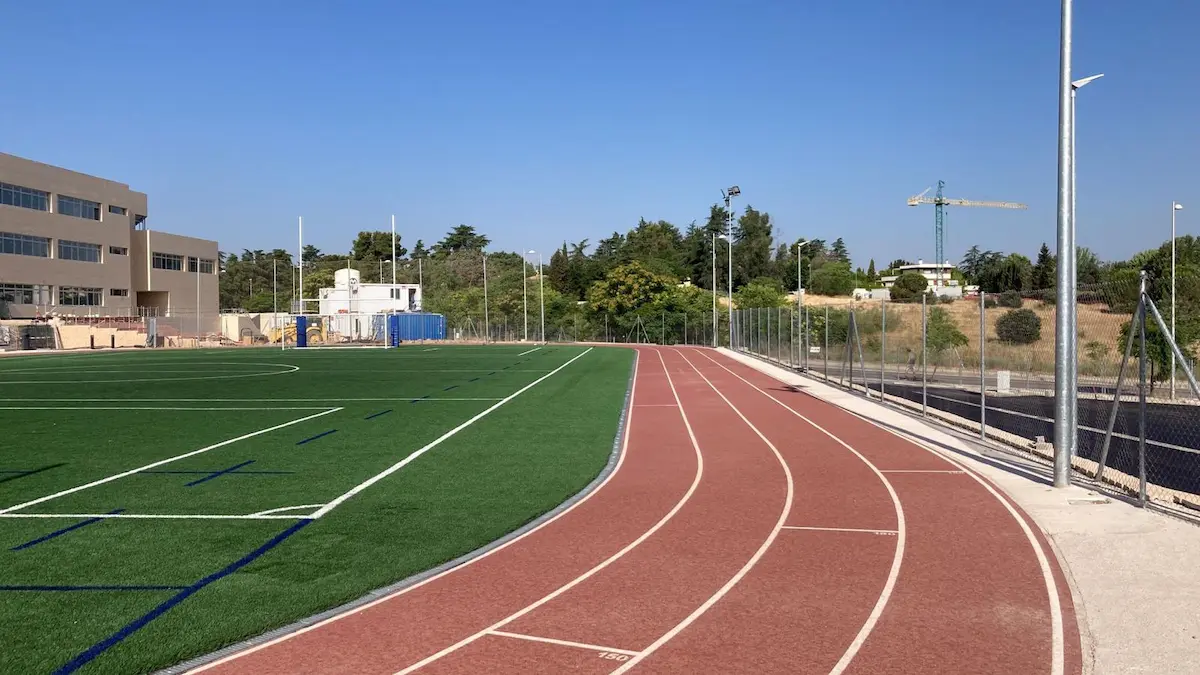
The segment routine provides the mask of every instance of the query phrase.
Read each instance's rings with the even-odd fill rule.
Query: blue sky
[[[310,2],[208,0],[202,3],[43,0],[37,4],[0,0],[0,61],[8,65],[0,122],[0,150],[128,183],[149,195],[153,227],[220,240],[222,250],[296,248],[295,217],[305,217],[306,239],[326,250],[345,249],[357,230],[387,228],[393,212],[406,244],[435,241],[454,224],[469,223],[494,239],[493,249],[554,248],[566,240],[597,239],[646,219],[702,220],[727,184],[740,184],[745,204],[770,212],[784,237],[844,237],[857,264],[933,257],[933,208],[907,208],[904,199],[944,178],[948,196],[1026,202],[1028,212],[957,208],[948,217],[947,253],[956,260],[969,244],[1030,255],[1055,237],[1058,1],[862,0],[852,3],[666,1]],[[1079,241],[1109,260],[1158,245],[1169,236],[1169,202],[1181,201],[1180,233],[1200,234],[1200,41],[1194,39],[1200,4],[1178,0],[1077,0],[1075,76],[1106,72],[1106,78],[1081,92],[1079,107]]]

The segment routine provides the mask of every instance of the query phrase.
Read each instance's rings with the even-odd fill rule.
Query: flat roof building
[[[40,316],[218,316],[218,242],[150,230],[146,194],[130,190],[130,186],[0,152],[0,300],[6,300],[13,319]]]

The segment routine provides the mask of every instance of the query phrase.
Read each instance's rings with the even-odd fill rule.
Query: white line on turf
[[[261,411],[284,410],[328,410],[328,406],[246,407],[186,407],[178,406],[174,407],[162,406],[0,406],[0,410],[53,410],[86,411],[90,410],[103,411],[127,411],[140,410],[163,411]]]
[[[556,374],[590,352],[592,348],[588,349],[539,378],[528,384],[457,426],[383,471],[375,475],[334,499],[312,514],[314,518],[320,518],[350,498],[397,471],[489,414],[538,384]]]
[[[46,502],[138,473],[182,459],[194,456],[244,440],[267,433],[324,416],[344,409],[341,407],[336,407],[311,415],[246,434],[195,450],[149,464],[88,483],[61,491],[0,510],[0,516],[26,508],[33,505]]]
[[[696,457],[696,469],[694,479],[685,493],[667,513],[641,535],[611,556],[569,582],[531,604],[488,627],[449,646],[430,656],[400,671],[395,675],[406,675],[431,663],[524,616],[570,590],[619,560],[654,534],[669,522],[683,507],[690,499],[699,485],[703,475],[704,463],[699,444],[685,412],[670,374],[666,369],[665,361],[658,350],[654,350],[659,357],[676,402]]]
[[[289,506],[270,509],[250,514],[251,517],[256,517],[288,511],[292,511],[300,509],[311,509],[320,507],[324,505],[322,502],[318,504],[312,504]]]
[[[126,403],[147,402],[165,403],[204,402],[218,403],[229,402],[260,402],[264,403],[287,402],[390,402],[429,401],[457,401],[461,402],[478,401],[500,401],[502,397],[481,397],[475,398],[441,397],[422,398],[418,397],[384,397],[362,398],[331,398],[288,398],[270,399],[260,398],[252,399],[248,398],[230,399],[199,398],[147,399],[122,399],[118,402]],[[22,399],[28,402],[36,403],[45,402],[113,402],[112,398],[104,399],[64,398],[59,399],[49,398],[42,399]],[[319,409],[325,409],[330,406],[323,406]]]
[[[173,519],[186,520],[190,519],[203,520],[266,520],[277,519],[308,520],[312,519],[310,515],[240,514],[152,514],[120,513],[116,514],[106,513],[99,514],[79,513],[16,513],[0,512],[0,518],[53,519],[61,518],[72,519]]]
[[[422,350],[425,352],[429,352],[436,351],[439,349],[437,348],[428,348],[430,349],[426,349]]]
[[[524,356],[540,350],[543,347],[537,347],[532,349],[531,349],[521,353],[517,355],[519,356]]]
[[[640,652],[584,643],[503,631],[490,631],[488,635],[512,638],[522,640],[531,641],[595,651],[615,653],[631,656],[636,656]]]
[[[846,670],[878,622],[893,592],[901,567],[906,544],[906,523],[903,509],[896,491],[885,475],[861,453],[841,439],[771,394],[754,384],[704,352],[700,351],[703,356],[744,382],[852,453],[874,472],[889,493],[897,518],[897,539],[894,557],[885,584],[875,605],[858,633],[829,674],[838,675]]]
[[[442,571],[411,585],[407,586],[345,611],[294,631],[215,660],[193,669],[188,673],[198,673],[262,650],[295,637],[349,617],[434,582],[450,574],[458,572],[505,549],[538,532],[575,510],[601,491],[621,470],[628,455],[628,448],[637,391],[641,352],[635,352],[635,356],[629,400],[629,409],[626,414],[620,454],[612,471],[591,491],[562,511],[531,529],[454,567]]]
[[[772,452],[783,471],[786,482],[786,497],[776,522],[762,543],[741,568],[736,571],[722,586],[690,614],[634,657],[622,664],[612,675],[617,675],[628,671],[692,624],[724,597],[752,570],[765,554],[778,536],[791,511],[794,500],[794,481],[788,464],[780,451],[713,383],[684,353],[677,349],[675,351],[693,370],[760,439]]]

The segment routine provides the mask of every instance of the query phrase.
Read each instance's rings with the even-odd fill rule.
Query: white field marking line
[[[512,638],[516,639],[550,644],[602,652],[609,652],[632,656],[636,656],[639,652],[584,643],[583,643],[529,635],[502,631],[490,631],[487,635]]]
[[[913,474],[963,474],[965,471],[957,470],[882,470],[882,473]]]
[[[23,509],[30,506],[55,499],[116,480],[144,471],[182,459],[197,455],[257,436],[314,419],[342,410],[341,406],[311,415],[246,434],[199,449],[145,465],[141,467],[123,472],[82,485],[71,488],[0,510],[0,515]]]
[[[675,351],[693,370],[770,449],[782,468],[786,479],[786,499],[777,521],[764,541],[740,569],[723,585],[690,614],[647,647],[610,674],[615,675],[626,672],[684,630],[718,602],[751,571],[768,550],[778,536],[790,514],[794,500],[794,480],[786,461],[775,445],[726,397],[682,351],[675,349]]]
[[[865,533],[881,535],[894,535],[899,533],[895,530],[881,529],[838,528],[833,527],[798,526],[784,526],[783,529],[792,530],[818,531],[833,532],[860,533]]]
[[[281,507],[266,510],[250,514],[251,517],[256,517],[273,514],[302,509],[308,509],[317,508],[324,505],[322,504],[307,504],[305,505],[301,505]]]
[[[322,517],[350,498],[397,471],[463,430],[528,390],[562,370],[590,352],[591,347],[560,366],[504,398],[466,421],[443,434],[433,441],[410,454],[403,459],[337,497],[311,515],[315,518]]]
[[[745,382],[773,401],[857,456],[862,462],[872,470],[887,490],[892,501],[897,518],[897,540],[895,554],[884,586],[876,603],[867,619],[842,656],[831,671],[829,675],[839,675],[846,670],[878,622],[893,592],[902,564],[906,543],[906,523],[902,506],[893,486],[887,478],[877,467],[858,451],[841,439],[771,394],[746,379],[702,351],[700,353],[731,374]]]
[[[703,473],[703,456],[699,445],[683,407],[672,379],[668,371],[667,380],[677,401],[679,411],[696,456],[697,465],[694,479],[686,492],[666,514],[641,535],[614,554],[579,576],[531,604],[486,628],[451,645],[430,656],[399,671],[396,675],[406,675],[433,662],[518,619],[565,593],[620,559],[649,538],[670,521],[690,499],[700,483]],[[667,368],[660,350],[654,349],[665,371]]]
[[[989,411],[1050,423],[1055,421],[1052,419],[1000,407],[988,406]],[[1200,454],[1200,449],[1177,445],[1147,438],[1146,444],[1193,454]],[[980,404],[931,394],[927,397],[967,405],[978,408]],[[1105,434],[1107,430],[1079,424],[1078,429],[1101,435]],[[1112,435],[1117,438],[1130,441],[1139,441],[1138,437],[1114,431]]]
[[[264,404],[290,404],[290,402],[349,401],[499,401],[504,399],[498,397],[486,398],[463,399],[452,396],[438,396],[434,398],[422,399],[417,396],[386,396],[386,398],[360,399],[343,399],[332,396],[328,399],[120,399],[127,404],[140,404],[140,402],[160,402],[160,404],[190,404],[190,402],[212,402],[212,404],[238,404],[238,402],[260,402]],[[83,404],[93,402],[108,402],[114,399],[22,399],[37,404],[44,402],[73,402],[73,404]],[[234,410],[234,408],[218,408],[218,410]]]
[[[288,364],[246,364],[250,365],[284,366],[292,369],[257,373],[178,377],[138,378],[74,380],[62,380],[58,379],[46,380],[0,380],[0,385],[33,384],[46,384],[50,385],[65,384],[86,384],[95,383],[100,384],[169,381],[173,382],[184,381],[233,379],[291,374],[300,370],[299,366]]]
[[[1052,652],[1051,675],[1063,675],[1065,668],[1065,657],[1064,650],[1065,640],[1062,611],[1057,586],[1044,548],[1033,532],[1027,520],[1012,504],[1008,497],[995,488],[991,484],[958,460],[930,446],[914,435],[891,429],[855,413],[850,413],[889,433],[906,440],[955,466],[959,467],[992,494],[1006,509],[1022,529],[1033,549],[1042,573],[1048,596],[1050,608],[1052,637]]]
[[[138,406],[0,406],[0,410],[33,410],[106,411],[128,411],[139,410],[162,411],[261,411],[284,410],[328,410],[328,406],[251,407],[196,407]]]
[[[629,403],[621,449],[616,465],[606,478],[590,492],[564,510],[530,530],[454,567],[366,603],[297,630],[221,658],[193,669],[188,673],[196,673],[204,671],[253,653],[366,610],[412,591],[487,558],[532,535],[571,512],[601,491],[621,469],[627,456],[632,417],[641,355],[636,349]]]
[[[436,351],[439,349],[437,348],[431,348],[422,350],[424,352],[429,352]]]
[[[313,519],[308,515],[240,514],[136,514],[124,513],[116,514],[60,513],[6,513],[0,513],[0,519],[9,518],[24,518],[47,519],[67,518],[72,519],[133,519],[216,520],[270,520],[275,519],[308,520]]]
[[[518,357],[527,355],[540,350],[543,347],[538,347],[531,349],[521,353],[517,355]]]

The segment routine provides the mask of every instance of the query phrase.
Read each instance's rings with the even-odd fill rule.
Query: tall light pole
[[[1176,341],[1176,212],[1183,209],[1183,205],[1173,200],[1171,214],[1171,341]],[[1175,399],[1175,386],[1176,364],[1174,351],[1172,348],[1170,368],[1171,377],[1170,388],[1170,399]]]
[[[528,302],[527,283],[526,254],[523,252],[522,257],[523,305],[523,341],[528,342],[528,315],[527,306]]]
[[[1060,255],[1059,264],[1068,266],[1065,272],[1069,281],[1068,296],[1070,298],[1068,314],[1070,323],[1068,347],[1070,364],[1078,364],[1078,340],[1077,315],[1074,303],[1077,297],[1077,262],[1076,169],[1076,91],[1105,75],[1102,73],[1071,82],[1070,93],[1070,214],[1068,228],[1068,252],[1064,260]],[[1069,408],[1068,451],[1070,457],[1077,455],[1078,433],[1078,407],[1077,403],[1078,381],[1078,366],[1069,368],[1069,388],[1071,395],[1068,399]]]
[[[527,254],[532,255],[536,253],[538,256],[538,265],[539,287],[541,336],[541,343],[546,343],[545,322],[544,299],[544,280],[542,258],[541,252],[530,250]]]
[[[1070,483],[1071,458],[1070,454],[1071,406],[1070,398],[1077,393],[1070,390],[1070,371],[1077,366],[1071,359],[1072,353],[1069,344],[1072,338],[1074,299],[1067,294],[1071,291],[1068,266],[1062,263],[1072,253],[1070,232],[1071,220],[1071,180],[1072,170],[1071,151],[1072,121],[1071,116],[1072,28],[1073,0],[1061,0],[1058,139],[1057,240],[1058,260],[1056,298],[1055,353],[1055,391],[1054,456],[1053,481],[1055,487],[1067,487]]]
[[[725,235],[728,245],[728,300],[730,316],[729,327],[729,349],[735,349],[734,336],[733,305],[732,294],[733,283],[732,268],[732,236],[733,213],[731,209],[731,201],[733,197],[740,196],[740,188],[736,185],[722,191],[725,205],[727,222],[727,230]]]
[[[712,287],[711,285],[712,299],[713,343],[714,348],[718,346],[718,334],[719,326],[718,321],[717,298],[717,282],[716,243],[717,238],[724,240],[728,238],[723,234],[719,235],[714,232],[712,235]]]
[[[485,251],[482,255],[484,302],[484,318],[485,322],[484,329],[484,340],[485,344],[490,343],[490,331],[487,274],[487,255]]]

